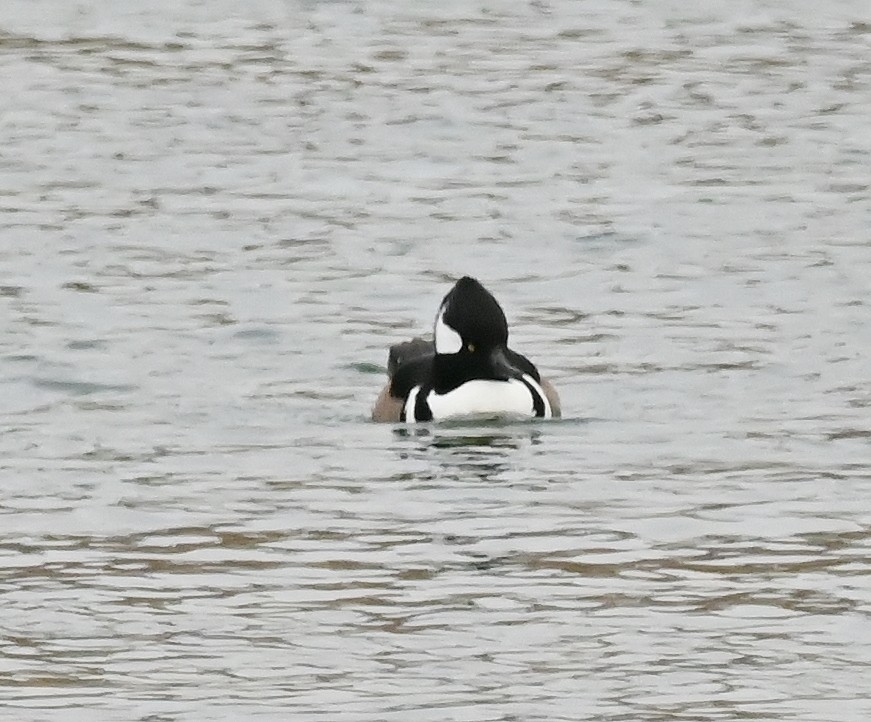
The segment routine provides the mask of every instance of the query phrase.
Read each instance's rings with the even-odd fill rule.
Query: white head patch
[[[442,306],[437,314],[434,332],[436,354],[452,354],[457,353],[462,349],[463,343],[462,337],[444,321],[444,306]]]

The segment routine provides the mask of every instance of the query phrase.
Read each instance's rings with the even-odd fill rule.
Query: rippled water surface
[[[4,719],[274,720],[869,720],[871,716],[871,188],[871,11],[864,0],[825,3],[560,0],[527,2],[110,2],[5,0],[0,25],[0,324],[0,710]],[[480,277],[507,309],[514,346],[531,356],[560,389],[566,418],[552,423],[400,429],[368,422],[369,408],[383,382],[387,345],[426,330],[443,293],[464,272]]]

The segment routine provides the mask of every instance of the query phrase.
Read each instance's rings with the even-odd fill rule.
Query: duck
[[[562,416],[559,396],[552,383],[542,377],[536,367],[527,357],[508,346],[508,325],[504,311],[494,296],[476,278],[465,276],[458,280],[442,300],[435,317],[432,339],[417,338],[391,346],[388,355],[388,381],[377,398],[371,416],[374,421],[400,423],[426,422],[468,418],[556,418]]]

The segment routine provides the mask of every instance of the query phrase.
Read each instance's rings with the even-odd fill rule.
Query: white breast
[[[533,398],[528,387],[519,379],[511,379],[507,381],[485,380],[478,379],[466,382],[457,388],[444,394],[429,393],[427,400],[435,420],[469,416],[503,415],[529,418],[534,416]],[[553,415],[550,406],[539,384],[531,377],[525,374],[524,378],[540,394],[544,403],[546,419]]]

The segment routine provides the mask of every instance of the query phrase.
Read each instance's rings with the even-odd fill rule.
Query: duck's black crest
[[[508,329],[506,317],[500,305],[493,295],[483,287],[481,283],[472,277],[466,276],[458,281],[442,302],[445,322],[465,339],[470,340],[483,347],[491,347],[507,344],[508,336]]]

